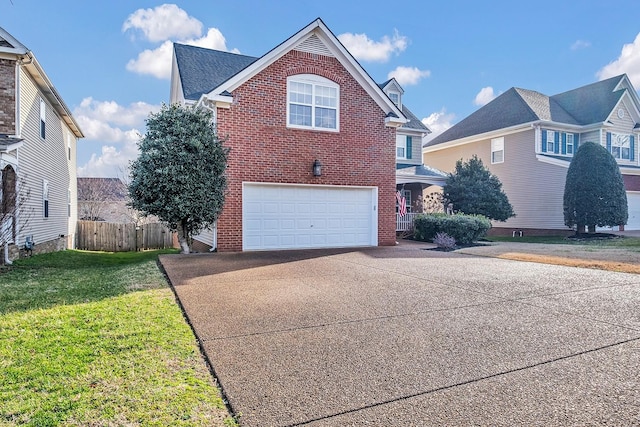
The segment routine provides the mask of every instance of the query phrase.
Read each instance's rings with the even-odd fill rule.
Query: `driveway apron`
[[[240,417],[240,426],[310,426],[557,425],[640,425],[640,275],[546,265],[434,251],[427,245],[408,244],[394,247],[353,250],[322,250],[161,256],[161,262],[232,407]]]

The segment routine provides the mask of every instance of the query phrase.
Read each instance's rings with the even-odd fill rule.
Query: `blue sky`
[[[178,41],[259,57],[320,16],[378,83],[394,76],[403,83],[405,104],[438,134],[514,85],[552,95],[626,72],[636,88],[640,87],[640,3],[636,0],[583,1],[543,0],[533,3],[500,0],[488,2],[450,0],[446,1],[298,1],[259,0],[154,2],[144,1],[0,0],[0,25],[33,52],[87,135],[78,143],[79,176],[118,176],[123,167],[136,156],[136,141],[144,129],[144,120],[150,111],[157,111],[162,102],[168,102],[171,41]]]

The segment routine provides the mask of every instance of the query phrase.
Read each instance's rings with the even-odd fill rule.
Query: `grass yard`
[[[197,346],[195,338],[156,263],[159,251],[128,253],[96,253],[77,251],[66,251],[35,256],[15,262],[13,267],[0,273],[0,425],[76,426],[224,426],[235,425],[235,421],[230,417]]]
[[[640,251],[640,238],[621,236],[612,238],[598,239],[577,239],[558,236],[546,236],[512,237],[490,236],[485,240],[496,242],[532,243],[553,244],[569,244],[587,246],[595,249],[602,248],[621,248]]]

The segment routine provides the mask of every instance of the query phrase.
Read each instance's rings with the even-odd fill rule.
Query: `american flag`
[[[404,217],[406,215],[407,211],[406,203],[406,199],[399,190],[396,193],[396,197],[399,208],[398,214],[399,212],[400,217]]]

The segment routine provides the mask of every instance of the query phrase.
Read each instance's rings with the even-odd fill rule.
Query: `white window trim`
[[[573,156],[575,153],[575,135],[572,133],[566,133],[566,139],[565,154]],[[572,146],[571,153],[569,153],[569,146]],[[571,144],[569,141],[570,136],[571,138]]]
[[[340,89],[339,85],[332,81],[321,76],[309,74],[301,74],[287,77],[286,121],[286,125],[288,128],[312,130],[331,132],[339,132],[340,128]],[[290,82],[297,82],[305,84],[311,84],[313,88],[312,91],[311,118],[311,126],[295,125],[290,123]],[[336,128],[316,127],[315,124],[315,110],[316,106],[315,101],[315,92],[316,86],[330,87],[336,89],[336,104],[335,108],[336,114]],[[322,106],[322,108],[334,108]]]
[[[46,104],[43,98],[40,98],[40,113],[39,130],[39,134],[41,139],[46,139]]]
[[[391,101],[395,103],[400,109],[402,104],[401,94],[399,91],[391,90],[389,92],[388,90],[388,95]],[[397,96],[397,102],[394,101],[392,96],[394,95]]]
[[[631,157],[630,135],[626,134],[611,132],[611,153],[616,160],[630,161]],[[622,144],[617,144],[618,140],[617,136],[626,137],[626,147]],[[629,154],[626,158],[622,156],[622,148],[626,148]],[[614,147],[620,148],[619,149],[620,156],[613,155]]]
[[[49,218],[50,214],[49,193],[49,184],[48,180],[43,179],[42,205],[42,217],[45,218]]]
[[[555,135],[556,131],[548,130],[546,130],[546,152],[549,153],[555,153]]]
[[[493,138],[491,141],[491,164],[499,164],[504,163],[505,156],[504,143],[504,137],[500,137],[498,138]],[[494,161],[494,153],[498,153],[496,152],[502,152],[502,157],[501,161]]]
[[[407,136],[405,135],[396,135],[396,159],[399,160],[407,160]],[[398,156],[398,148],[402,148],[404,153],[404,156]]]

